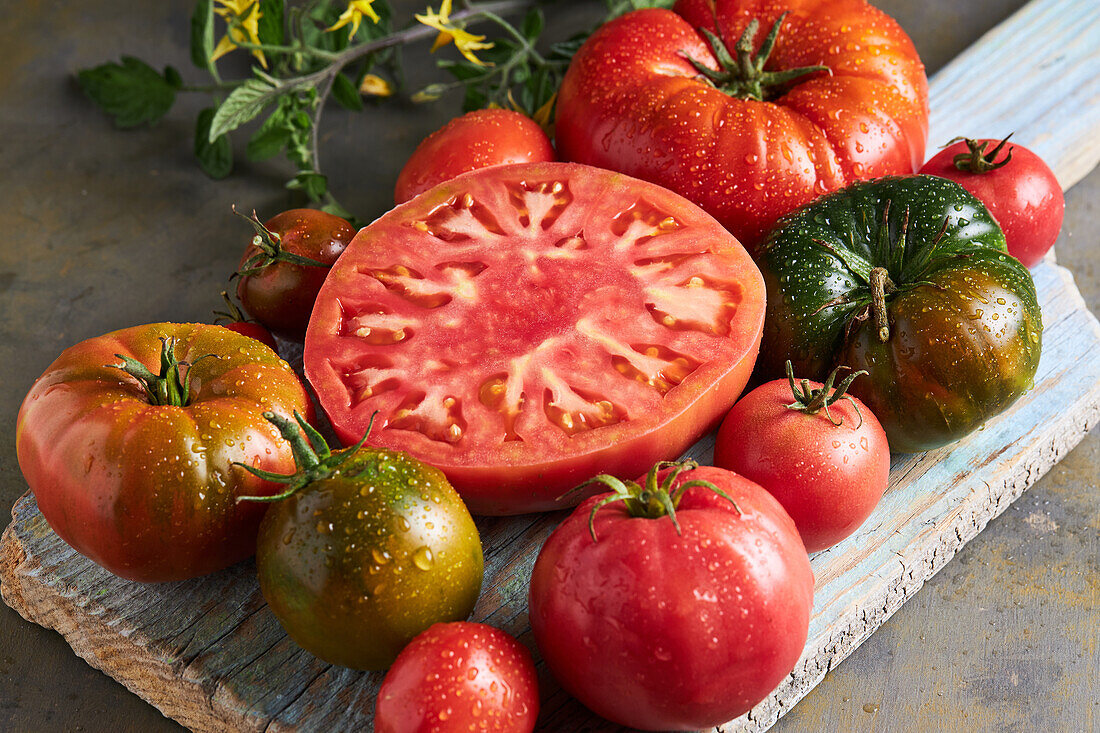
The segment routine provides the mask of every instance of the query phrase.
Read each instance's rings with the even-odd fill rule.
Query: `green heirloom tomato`
[[[483,556],[478,533],[470,514],[442,472],[398,451],[358,446],[330,453],[322,438],[300,418],[295,422],[267,413],[294,447],[299,473],[284,478],[265,473],[262,477],[291,484],[286,493],[259,501],[274,501],[261,523],[256,558],[261,590],[272,611],[294,642],[327,662],[357,669],[379,670],[388,667],[406,644],[434,623],[464,620],[472,611],[481,589]],[[300,426],[309,438],[308,446],[298,431]]]
[[[1026,268],[1007,253],[1003,233],[981,202],[956,183],[932,176],[889,177],[853,185],[806,205],[782,221],[759,252],[767,292],[767,310],[760,363],[767,377],[781,375],[787,358],[793,361],[796,371],[819,381],[840,364],[869,372],[850,389],[881,421],[893,451],[927,450],[960,439],[1008,407],[1030,387],[1040,358],[1042,324],[1034,284]]]

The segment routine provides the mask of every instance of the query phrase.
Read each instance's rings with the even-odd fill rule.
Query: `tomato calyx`
[[[154,373],[144,364],[136,359],[122,354],[115,354],[123,363],[106,365],[120,369],[139,380],[145,390],[148,401],[151,405],[186,407],[190,402],[190,371],[192,366],[200,360],[210,357],[217,357],[213,354],[206,354],[191,362],[179,361],[175,355],[176,339],[162,336],[160,340],[162,344],[160,359],[160,373]],[[186,367],[186,373],[181,371],[181,367]]]
[[[856,427],[857,430],[863,423],[863,418],[858,405],[847,391],[855,379],[859,376],[869,374],[864,370],[854,372],[842,380],[834,389],[833,385],[840,371],[851,367],[843,365],[836,367],[828,376],[821,388],[813,389],[808,379],[801,379],[801,390],[795,379],[792,361],[786,360],[786,371],[794,401],[785,407],[811,415],[823,410],[828,420],[835,426],[843,425],[843,418],[834,420],[828,407],[843,399],[849,400],[861,422]]]
[[[781,90],[793,81],[806,75],[822,71],[831,72],[829,66],[821,65],[802,67],[780,71],[764,71],[764,67],[773,49],[782,24],[789,11],[783,13],[773,25],[758,52],[754,55],[754,41],[760,26],[758,19],[751,19],[734,48],[737,55],[736,60],[719,36],[705,27],[698,29],[708,42],[722,70],[716,71],[681,52],[707,82],[727,95],[744,100],[766,101],[781,96]]]
[[[948,147],[959,142],[965,142],[969,152],[956,154],[953,158],[953,164],[957,170],[978,174],[987,173],[1006,165],[1011,161],[1013,148],[1009,147],[1005,156],[1002,160],[996,162],[996,157],[1000,153],[1014,133],[1010,133],[995,146],[989,153],[984,152],[989,145],[988,141],[979,141],[961,136],[950,140],[944,147]]]
[[[287,485],[285,491],[269,496],[239,496],[235,501],[276,502],[285,499],[312,483],[330,477],[339,471],[362,447],[369,436],[374,419],[373,414],[367,430],[358,443],[349,448],[333,452],[322,435],[295,410],[294,421],[272,412],[266,412],[262,415],[277,428],[283,438],[290,444],[297,471],[292,474],[280,474],[266,471],[238,462],[233,463],[264,480]]]
[[[300,266],[328,268],[329,265],[314,259],[295,254],[284,250],[281,245],[281,237],[267,228],[259,219],[255,209],[249,217],[239,212],[232,206],[233,213],[243,218],[251,224],[256,233],[252,243],[259,251],[247,259],[239,270],[234,273],[230,278],[252,276],[260,274],[267,267],[277,262],[284,262]]]
[[[742,511],[732,497],[710,481],[702,480],[688,480],[675,487],[676,479],[683,473],[700,467],[696,461],[688,459],[681,461],[661,461],[655,464],[647,474],[644,487],[633,481],[625,481],[608,474],[600,474],[577,486],[567,494],[577,491],[594,484],[602,484],[611,489],[612,493],[598,501],[593,507],[589,516],[589,532],[594,542],[598,542],[594,524],[596,516],[600,509],[614,502],[622,501],[633,518],[658,519],[665,516],[669,517],[679,536],[683,534],[675,513],[686,490],[695,486],[705,487],[729,501],[740,516]],[[659,475],[665,468],[671,469],[661,481]]]
[[[819,238],[810,240],[816,245],[828,251],[845,265],[855,278],[865,286],[856,297],[840,296],[823,304],[813,315],[827,308],[842,305],[855,304],[857,308],[846,326],[845,341],[849,337],[854,326],[872,318],[878,339],[884,344],[891,338],[888,305],[893,296],[921,287],[927,287],[942,291],[943,287],[925,278],[938,261],[947,258],[969,258],[966,253],[937,254],[936,249],[948,230],[950,220],[945,218],[943,224],[928,246],[918,256],[907,258],[906,252],[911,243],[909,233],[910,210],[907,206],[896,232],[892,234],[889,221],[891,201],[887,200],[884,205],[878,235],[871,247],[871,258],[867,259],[846,248],[838,248]]]
[[[213,311],[215,318],[214,323],[217,324],[224,319],[231,323],[256,323],[256,321],[247,317],[236,303],[231,299],[226,290],[222,290],[221,295],[226,305],[227,311]]]

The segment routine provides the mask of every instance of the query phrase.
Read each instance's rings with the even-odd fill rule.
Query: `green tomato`
[[[483,573],[483,554],[477,530],[467,509],[441,472],[401,452],[359,446],[328,454],[324,448],[316,467],[296,449],[300,472],[286,482],[294,484],[290,494],[270,507],[260,527],[256,559],[262,593],[284,629],[300,646],[327,662],[357,669],[379,670],[388,667],[406,644],[434,623],[464,620],[472,611],[480,592]]]
[[[889,177],[853,185],[810,203],[782,221],[762,247],[759,260],[767,290],[767,310],[760,362],[765,377],[781,376],[787,358],[794,362],[795,373],[821,381],[836,365],[869,372],[850,389],[880,419],[892,450],[903,452],[930,449],[960,439],[1009,406],[1031,386],[1040,358],[1042,323],[1033,280],[1025,267],[1007,253],[1003,232],[981,202],[956,183],[932,176]]]

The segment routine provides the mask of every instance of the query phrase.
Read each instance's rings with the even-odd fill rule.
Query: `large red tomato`
[[[435,624],[412,640],[401,652],[386,675],[378,692],[374,722],[375,733],[529,733],[534,729],[539,709],[539,698],[536,672],[530,651],[504,631],[480,623],[456,622]]]
[[[771,381],[754,389],[735,404],[720,426],[715,446],[714,465],[736,472],[761,485],[777,498],[793,519],[808,551],[815,552],[834,545],[857,530],[876,507],[889,484],[890,454],[886,434],[874,414],[861,402],[846,393],[851,377],[833,391],[835,371],[823,384],[806,380],[798,387],[792,378]]]
[[[590,497],[549,536],[534,565],[529,596],[530,624],[544,661],[564,688],[596,713],[622,725],[650,730],[694,730],[716,726],[739,716],[769,694],[793,668],[801,654],[807,636],[814,582],[808,557],[792,520],[768,491],[735,473],[709,466],[685,470],[683,465],[629,484],[618,482],[617,492]]]
[[[116,575],[146,582],[178,580],[212,572],[254,554],[258,527],[266,506],[235,502],[238,495],[272,494],[275,486],[232,464],[237,461],[268,471],[285,472],[295,468],[290,448],[263,416],[264,411],[312,413],[306,390],[287,363],[260,342],[216,325],[160,323],[129,328],[87,340],[65,350],[33,385],[19,412],[15,438],[19,464],[46,520],[63,540]]]
[[[557,104],[556,142],[563,158],[616,170],[664,185],[702,206],[751,249],[778,218],[819,195],[860,179],[914,172],[923,161],[927,128],[927,83],[923,67],[909,38],[891,18],[862,0],[680,0],[674,12],[657,9],[635,11],[601,27],[576,54],[562,84]],[[768,31],[779,31],[769,49]]]
[[[548,136],[536,122],[522,113],[504,109],[493,108],[472,111],[452,120],[422,141],[401,170],[395,186],[394,203],[401,204],[433,186],[467,172],[497,165],[555,161],[556,155]]]
[[[333,269],[319,295],[305,341],[304,369],[340,438],[349,443],[362,437],[375,410],[380,412],[370,443],[408,452],[443,470],[474,513],[503,514],[560,508],[557,495],[600,471],[635,474],[657,460],[674,458],[720,419],[746,384],[757,354],[764,309],[762,277],[743,248],[713,219],[686,200],[662,188],[618,174],[574,164],[544,163],[484,169],[444,183],[386,214],[358,234]]]
[[[983,203],[1003,230],[1008,251],[1028,268],[1036,265],[1055,243],[1061,229],[1065,206],[1063,192],[1053,172],[1041,158],[1023,146],[1009,144],[1006,151],[1007,138],[1002,141],[983,139],[973,140],[964,138],[947,146],[932,158],[920,169],[920,173],[948,178],[960,184]]]

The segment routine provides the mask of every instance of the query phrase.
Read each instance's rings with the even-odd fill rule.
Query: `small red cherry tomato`
[[[536,672],[530,652],[510,635],[491,626],[470,622],[437,623],[413,639],[398,656],[383,681],[378,693],[374,719],[375,733],[442,733],[474,731],[505,733],[528,733],[533,730],[539,709],[539,699]]]
[[[890,457],[886,434],[877,419],[861,401],[845,393],[856,375],[851,375],[832,390],[837,371],[832,372],[825,384],[803,380],[799,389],[788,361],[788,379],[771,381],[746,394],[730,411],[718,431],[714,457],[715,465],[738,473],[766,488],[790,514],[809,553],[828,548],[853,533],[869,516],[882,497],[889,481]]]
[[[399,174],[395,188],[395,204],[401,204],[435,185],[470,171],[501,165],[534,162],[550,162],[558,160],[549,138],[539,125],[526,115],[510,110],[494,108],[472,111],[450,121],[442,128],[432,133],[420,143]]]
[[[605,483],[614,491],[588,498],[549,536],[534,565],[529,598],[530,624],[543,659],[565,689],[593,711],[617,724],[649,730],[695,730],[717,726],[739,716],[768,695],[790,672],[801,655],[807,635],[814,581],[807,554],[793,522],[777,501],[760,486],[730,471],[687,462],[660,464],[636,483],[601,475],[591,481]]]
[[[943,177],[957,182],[984,203],[1004,232],[1009,253],[1027,267],[1033,267],[1054,244],[1060,231],[1064,215],[1064,197],[1061,187],[1052,171],[1040,157],[1021,145],[1007,145],[1008,137],[1002,140],[956,138],[923,166],[918,173]]]
[[[271,331],[300,339],[308,323],[317,294],[331,267],[355,234],[357,230],[343,218],[314,209],[293,209],[281,213],[262,224],[254,213],[249,219],[256,231],[256,235],[243,254],[238,270],[237,294],[245,311],[253,318]]]
[[[269,330],[256,322],[248,320],[237,305],[232,300],[226,291],[220,291],[227,307],[227,311],[213,311],[216,317],[215,324],[263,343],[278,353],[277,343]],[[225,318],[226,323],[218,323]]]

